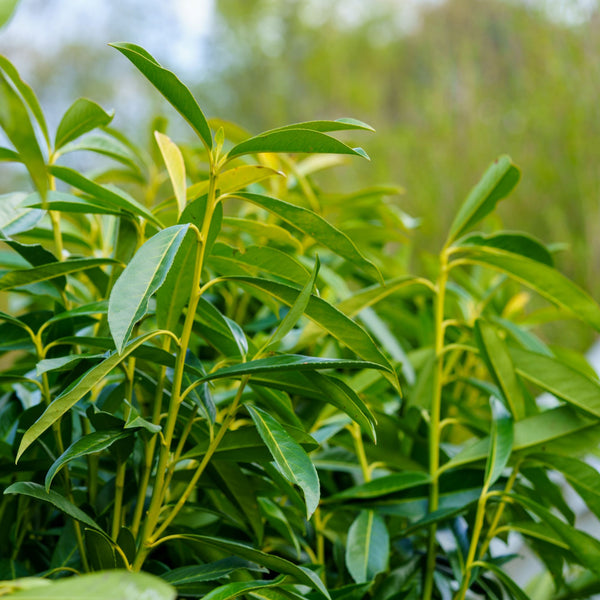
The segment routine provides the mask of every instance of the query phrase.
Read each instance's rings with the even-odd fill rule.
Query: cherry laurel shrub
[[[319,190],[313,173],[367,155],[330,134],[361,135],[371,127],[353,119],[296,123],[253,136],[223,120],[207,120],[188,88],[141,47],[121,42],[113,45],[175,108],[196,134],[198,143],[174,143],[168,136],[164,119],[155,120],[150,148],[140,148],[110,126],[111,115],[88,98],[75,100],[51,137],[35,94],[5,57],[0,58],[0,123],[9,145],[0,149],[0,160],[24,165],[34,191],[14,191],[0,197],[2,321],[0,331],[3,370],[0,379],[0,594],[20,598],[108,597],[118,599],[176,597],[341,600],[528,598],[506,572],[508,534],[518,532],[547,568],[535,584],[535,598],[577,598],[600,589],[600,541],[575,527],[575,514],[562,493],[568,485],[600,517],[600,475],[580,457],[595,450],[600,438],[600,382],[582,357],[570,350],[545,344],[537,325],[575,317],[600,331],[600,306],[554,268],[553,253],[527,234],[505,231],[472,232],[516,186],[520,173],[507,156],[498,157],[460,206],[435,265],[423,277],[406,274],[412,251],[408,231],[415,223],[397,207],[394,188],[378,186],[343,195]],[[536,401],[542,390],[553,395],[551,404]],[[84,152],[87,171],[76,169]]]

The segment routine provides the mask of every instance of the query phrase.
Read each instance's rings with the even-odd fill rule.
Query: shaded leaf
[[[554,261],[552,256],[544,244],[532,236],[519,232],[499,232],[494,234],[484,235],[471,235],[458,241],[458,245],[472,245],[487,246],[522,255],[526,257],[537,261],[550,267],[554,267]]]
[[[500,401],[492,395],[490,401],[492,416],[492,428],[490,438],[491,439],[490,448],[486,464],[484,483],[484,488],[489,489],[500,477],[509,460],[512,450],[514,434],[513,431],[513,421],[511,415]]]
[[[86,98],[79,98],[67,109],[60,122],[56,133],[55,142],[55,148],[57,149],[86,133],[98,127],[108,125],[113,118],[113,114],[106,113],[98,104]]]
[[[285,579],[284,574],[272,580],[263,580],[247,582],[230,583],[220,586],[203,596],[203,600],[231,600],[241,595],[265,588],[276,587],[282,584]]]
[[[356,499],[362,499],[377,498],[422,485],[427,484],[430,479],[427,473],[415,471],[414,472],[406,471],[406,472],[379,477],[363,484],[348,488],[327,498],[324,502],[335,502]]]
[[[346,547],[346,565],[355,582],[362,583],[373,580],[375,576],[387,569],[389,558],[389,535],[385,523],[381,517],[373,511],[362,511],[350,527]]]

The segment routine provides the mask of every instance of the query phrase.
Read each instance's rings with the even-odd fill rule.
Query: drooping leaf
[[[311,460],[304,450],[287,432],[276,420],[263,410],[253,406],[246,406],[261,437],[271,453],[276,464],[287,479],[301,488],[305,498],[308,519],[318,506],[320,498],[320,485],[316,470]]]
[[[600,417],[600,382],[570,367],[563,361],[544,355],[517,348],[510,348],[510,355],[519,374],[536,385],[580,409],[597,417]]]
[[[307,129],[313,131],[324,132],[354,130],[363,130],[372,132],[376,131],[369,125],[356,119],[350,118],[341,118],[334,120],[320,120],[296,123],[276,128],[260,134],[263,135],[276,131],[283,131],[291,129]]]
[[[38,376],[51,371],[64,370],[72,368],[81,361],[92,359],[99,359],[104,356],[101,354],[72,354],[65,356],[41,360],[36,365],[36,373]]]
[[[47,200],[44,204],[38,194],[33,194],[28,197],[25,204],[29,208],[43,208],[56,211],[89,214],[105,214],[118,215],[123,214],[123,209],[112,206],[108,206],[103,201],[88,197],[81,197],[68,194],[62,192],[50,191],[47,196]]]
[[[170,585],[153,575],[143,572],[133,572],[122,570],[113,570],[106,572],[85,574],[58,580],[41,580],[48,585],[38,586],[11,593],[10,597],[20,600],[61,600],[85,598],[89,600],[129,600],[145,598],[156,600],[175,600],[176,592]],[[15,589],[19,589],[17,579],[15,583]]]
[[[85,258],[81,259],[72,259],[60,262],[56,262],[26,269],[18,269],[7,273],[0,278],[0,290],[8,290],[13,288],[51,279],[59,278],[65,275],[84,271],[101,265],[114,264],[118,262],[113,259],[105,258]]]
[[[46,491],[45,487],[36,483],[19,481],[5,489],[4,494],[20,494],[32,497],[42,501],[47,502],[53,505],[62,512],[71,517],[98,531],[102,531],[99,525],[94,522],[88,515],[60,494],[52,490]]]
[[[130,436],[131,432],[119,430],[106,430],[94,432],[85,435],[74,442],[64,451],[52,465],[46,474],[45,483],[45,490],[49,491],[53,479],[60,469],[70,461],[83,456],[100,452],[111,446],[115,442],[120,439]]]
[[[511,415],[499,399],[492,396],[490,401],[492,416],[492,427],[490,437],[490,448],[486,464],[484,482],[484,486],[487,490],[498,480],[507,464],[512,452],[514,435],[513,430],[513,421]]]
[[[106,126],[112,120],[113,115],[106,112],[96,103],[86,98],[78,98],[67,110],[60,121],[55,138],[55,149],[60,148],[84,134],[98,127]]]
[[[123,347],[127,342],[136,322],[146,314],[150,298],[160,287],[164,282],[189,228],[189,225],[176,225],[158,232],[138,250],[113,287],[109,298],[108,319],[110,330],[118,352],[122,351]]]
[[[460,245],[470,245],[487,246],[507,251],[512,253],[519,254],[537,261],[550,267],[554,267],[554,261],[550,253],[544,244],[532,236],[518,232],[499,232],[489,235],[470,235],[462,239],[457,243]]]
[[[28,112],[21,99],[8,82],[2,72],[0,72],[0,126],[15,147],[27,169],[36,188],[44,199],[49,185],[45,161],[37,141],[34,129],[29,118]]]
[[[49,166],[49,172],[56,177],[76,188],[103,202],[110,208],[126,211],[134,215],[141,216],[158,227],[162,227],[161,222],[149,211],[143,206],[130,197],[124,192],[113,187],[103,186],[85,177],[73,169],[56,165]]]
[[[44,412],[25,433],[21,441],[17,455],[17,461],[25,450],[82,398],[89,392],[114,368],[131,353],[145,342],[157,336],[160,332],[152,332],[132,340],[123,350],[120,354],[115,352],[99,364],[89,370],[54,399]]]
[[[230,150],[227,155],[229,159],[235,158],[247,154],[270,152],[324,154],[346,154],[360,156],[368,159],[366,153],[361,148],[352,148],[330,136],[315,130],[307,129],[284,129],[266,132],[239,143]]]
[[[267,588],[276,587],[282,584],[285,579],[285,575],[282,575],[272,580],[262,580],[246,582],[230,583],[225,584],[216,588],[202,597],[206,600],[232,600],[237,597],[253,591]]]
[[[529,596],[521,588],[504,570],[495,564],[483,561],[478,561],[478,565],[489,571],[493,572],[512,595],[515,600],[530,600]]]
[[[25,206],[27,194],[18,192],[14,193],[0,195],[0,229],[4,236],[13,236],[20,233],[28,231],[34,228],[44,215],[43,211],[30,208]]]
[[[525,417],[525,403],[522,390],[516,376],[515,369],[506,346],[500,338],[492,325],[479,318],[475,323],[474,334],[480,351],[480,355],[484,361],[491,375],[502,395],[502,399],[513,416],[517,421]]]
[[[451,243],[466,230],[474,225],[494,210],[497,202],[507,196],[516,185],[520,177],[520,172],[508,156],[504,155],[496,160],[487,170],[481,179],[469,194],[458,211],[450,229],[446,245]]]
[[[220,549],[231,555],[234,555],[256,563],[276,572],[294,577],[298,583],[309,586],[317,591],[320,597],[332,600],[323,583],[315,573],[309,569],[297,565],[287,560],[274,555],[263,552],[252,547],[242,543],[221,538],[199,535],[179,535],[181,539],[193,541]]]
[[[212,135],[205,116],[188,88],[179,80],[175,74],[161,66],[148,52],[139,46],[129,43],[115,43],[109,44],[131,61],[134,65],[172,105],[191,126],[209,150],[212,148]]]
[[[555,269],[525,256],[486,246],[465,246],[460,248],[461,256],[460,261],[491,267],[501,271],[525,285],[593,327],[596,331],[600,331],[600,306],[583,290]]]
[[[250,202],[276,215],[289,224],[310,236],[342,257],[358,266],[376,280],[384,282],[377,267],[363,256],[349,237],[334,227],[319,215],[307,209],[265,195],[245,192],[238,192],[234,195]]]
[[[373,580],[376,575],[386,570],[389,559],[389,535],[384,521],[376,512],[369,510],[361,511],[350,527],[346,547],[346,565],[352,577],[356,583],[363,583]]]
[[[186,190],[187,186],[186,179],[186,171],[183,156],[177,145],[167,136],[155,130],[154,135],[164,160],[177,202],[179,216],[186,207]]]
[[[165,581],[179,589],[197,583],[217,580],[229,575],[234,572],[241,569],[258,569],[254,563],[232,556],[214,562],[198,565],[177,568],[166,572],[160,577]]]
[[[347,500],[377,498],[422,485],[427,484],[430,480],[429,475],[423,472],[413,471],[406,471],[406,472],[379,477],[363,484],[356,486],[350,487],[327,498],[324,502],[342,502]]]

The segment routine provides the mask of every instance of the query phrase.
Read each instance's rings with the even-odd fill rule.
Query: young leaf
[[[494,210],[497,202],[507,196],[516,185],[520,177],[520,172],[517,167],[513,165],[510,157],[503,155],[496,160],[487,170],[481,179],[470,193],[460,208],[451,226],[446,245],[450,244],[466,230],[474,225]]]
[[[510,354],[518,374],[545,390],[578,408],[597,417],[600,417],[600,382],[570,367],[563,362],[551,357],[516,348],[510,348]]]
[[[555,269],[521,255],[491,247],[483,246],[465,246],[460,248],[462,257],[458,260],[470,263],[491,267],[501,271],[527,286],[533,289],[541,295],[590,325],[600,332],[600,306],[583,290]]]
[[[146,50],[134,44],[128,43],[114,43],[110,45],[120,52],[132,62],[136,67],[185,119],[199,136],[209,151],[212,147],[212,135],[205,117],[189,89],[179,80],[175,74],[161,66]]]
[[[492,396],[490,400],[493,421],[492,424],[490,448],[487,460],[484,481],[484,486],[487,490],[498,480],[507,464],[512,451],[514,434],[512,417],[502,403],[496,398]]]
[[[127,342],[135,324],[146,314],[150,298],[162,285],[175,259],[176,254],[186,235],[190,225],[175,225],[159,232],[147,241],[137,252],[119,278],[112,289],[109,300],[108,319],[110,330],[119,354]]]
[[[320,497],[320,485],[316,470],[311,460],[303,449],[287,432],[279,423],[263,410],[247,404],[248,410],[261,437],[271,453],[277,465],[283,474],[289,481],[298,485],[303,491],[306,503],[307,515],[309,519],[318,506]]]
[[[243,165],[219,173],[217,186],[219,195],[223,195],[231,193],[244,188],[250,184],[259,182],[274,176],[286,176],[283,172],[261,165]],[[207,193],[209,186],[209,180],[205,180],[194,184],[188,188],[187,193],[188,199],[194,198]]]
[[[85,177],[72,169],[56,165],[48,167],[51,174],[72,186],[81,190],[93,197],[105,203],[110,207],[128,212],[134,215],[141,216],[158,227],[162,227],[161,222],[149,211],[143,206],[130,197],[124,192],[113,187],[109,188],[96,183]]]
[[[525,402],[519,382],[516,376],[515,369],[506,346],[500,338],[493,326],[482,319],[478,319],[474,326],[475,339],[480,350],[480,355],[484,361],[492,377],[502,394],[504,402],[509,409],[514,419],[518,421],[525,417]]]
[[[47,491],[44,487],[36,483],[19,481],[5,489],[4,494],[20,494],[32,497],[49,503],[53,505],[62,512],[73,518],[98,531],[102,532],[102,529],[84,512],[60,494],[51,490]]]
[[[229,160],[247,154],[270,152],[324,154],[346,154],[360,156],[369,159],[361,148],[352,148],[332,137],[318,131],[307,129],[286,129],[284,130],[276,130],[258,135],[236,145],[227,154]]]
[[[55,149],[58,149],[84,134],[98,127],[102,127],[108,125],[113,118],[113,114],[106,113],[97,103],[85,98],[79,98],[74,102],[64,114],[56,132],[55,143]]]
[[[21,441],[17,455],[17,461],[26,449],[102,380],[108,373],[137,348],[150,339],[157,336],[160,332],[152,332],[137,338],[128,344],[121,353],[113,353],[102,362],[92,368],[55,398],[33,425],[27,429]]]
[[[348,539],[346,545],[346,565],[352,577],[356,583],[363,583],[374,580],[375,576],[387,569],[389,558],[389,535],[384,521],[378,514],[370,510],[366,510],[361,512],[352,524],[348,532]]]
[[[52,465],[46,474],[45,483],[45,487],[46,491],[50,491],[50,487],[53,479],[60,469],[70,461],[83,456],[100,452],[109,447],[118,440],[131,435],[131,431],[111,430],[97,431],[83,436],[71,444]]]
[[[334,227],[319,215],[307,209],[261,194],[238,192],[234,196],[248,201],[276,215],[291,225],[330,249],[338,255],[355,264],[375,279],[383,283],[383,279],[377,267],[363,256],[349,237]]]
[[[18,152],[21,160],[25,165],[37,190],[44,199],[49,185],[45,161],[37,141],[34,129],[29,118],[28,112],[19,95],[15,92],[2,73],[0,71],[0,125]]]
[[[186,171],[183,156],[177,145],[167,136],[155,130],[154,135],[164,160],[178,205],[178,216],[182,213],[186,205]]]

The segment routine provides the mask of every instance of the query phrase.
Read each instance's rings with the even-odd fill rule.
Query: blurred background
[[[157,0],[21,0],[11,21],[0,31],[0,48],[37,92],[52,127],[75,98],[84,95],[115,111],[115,123],[138,141],[149,140],[151,119],[155,113],[175,114],[120,54],[106,45],[113,40],[139,43],[192,88],[206,114],[234,121],[254,133],[294,121],[350,116],[370,123],[378,132],[360,139],[373,161],[354,161],[329,173],[318,184],[332,192],[375,184],[400,184],[405,191],[398,201],[399,207],[422,222],[415,234],[416,244],[432,253],[439,249],[455,209],[489,163],[499,154],[508,152],[523,171],[522,183],[499,211],[506,229],[526,229],[548,243],[565,243],[557,261],[568,274],[600,299],[600,23],[599,0],[172,0],[168,3]],[[189,135],[176,116],[169,133],[178,140]],[[588,334],[573,332],[577,346],[589,344]]]

